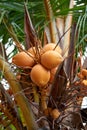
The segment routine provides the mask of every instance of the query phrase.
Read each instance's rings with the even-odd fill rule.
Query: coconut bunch
[[[35,47],[36,46],[31,47],[26,51],[22,51],[15,55],[12,59],[12,63],[19,67],[23,69],[27,68],[30,69],[30,73],[29,75],[33,83],[37,85],[39,87],[44,87],[49,81],[51,84],[54,78],[54,76],[59,65],[63,60],[62,53],[62,51],[60,47],[53,43],[49,43],[47,44],[42,47],[37,47],[39,46]]]

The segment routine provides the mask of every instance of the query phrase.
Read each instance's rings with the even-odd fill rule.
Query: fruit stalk
[[[43,111],[47,109],[47,103],[46,102],[47,98],[46,94],[44,90],[44,89],[45,88],[41,89],[41,105],[42,111]]]

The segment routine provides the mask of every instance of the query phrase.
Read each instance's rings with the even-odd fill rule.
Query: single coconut
[[[44,86],[49,82],[50,76],[50,71],[45,68],[40,64],[36,64],[32,69],[30,75],[31,79],[36,85],[40,87]]]
[[[53,119],[57,119],[60,115],[60,113],[58,109],[56,108],[52,110],[50,114]]]
[[[83,76],[87,76],[87,70],[86,69],[82,69],[81,73],[82,73]]]
[[[62,48],[61,50],[60,46],[57,45],[57,47],[55,43],[49,43],[45,45],[44,45],[41,51],[42,53],[42,54],[46,52],[46,51],[53,50],[57,51],[59,54],[62,54]]]
[[[63,57],[57,52],[52,50],[48,50],[50,51],[47,51],[43,54],[41,56],[41,64],[48,69],[52,69],[56,67],[63,61]]]
[[[31,67],[35,64],[34,63],[33,55],[28,52],[29,53],[27,53],[23,51],[21,52],[20,52],[13,57],[12,59],[12,63],[13,63],[18,66],[21,67],[28,68],[26,67]]]
[[[87,86],[87,80],[82,80],[81,84],[85,86]]]

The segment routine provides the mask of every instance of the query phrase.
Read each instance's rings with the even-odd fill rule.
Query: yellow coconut
[[[30,75],[31,79],[37,86],[42,87],[46,85],[49,81],[50,77],[50,71],[45,68],[40,64],[36,64],[32,69]]]
[[[82,80],[81,84],[85,86],[87,86],[87,80]]]
[[[42,54],[46,52],[46,51],[53,50],[57,51],[59,54],[62,54],[62,48],[61,50],[60,46],[57,45],[57,47],[55,43],[49,43],[45,45],[44,46],[41,51],[42,53]]]
[[[60,113],[58,109],[56,108],[52,110],[50,114],[53,119],[57,119],[60,115]]]
[[[77,74],[78,78],[83,79],[84,78],[84,74],[83,76],[81,72],[80,72],[78,73]]]
[[[63,61],[63,57],[57,52],[52,50],[48,50],[50,51],[47,51],[43,54],[41,56],[41,64],[48,69],[52,69],[56,67]]]
[[[26,67],[24,68],[31,67],[35,64],[34,63],[33,55],[31,55],[28,51],[28,55],[26,52],[22,51],[23,52],[20,52],[13,57],[12,59],[12,63],[13,63],[18,66],[21,67]]]
[[[49,82],[52,83],[54,79],[55,74],[58,68],[58,66],[50,70],[51,75],[50,78]]]
[[[81,73],[82,73],[83,76],[87,76],[87,70],[86,69],[82,69]]]

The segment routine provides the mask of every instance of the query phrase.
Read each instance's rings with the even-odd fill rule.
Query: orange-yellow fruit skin
[[[32,69],[30,75],[31,79],[37,86],[42,87],[46,85],[49,81],[50,77],[50,71],[45,68],[40,64],[36,64]]]
[[[52,50],[48,51],[45,52],[45,53],[41,55],[41,64],[48,69],[52,69],[58,66],[63,60],[62,56],[57,52]]]
[[[87,76],[87,70],[86,69],[82,69],[82,71],[81,71],[83,76]]]
[[[57,70],[58,66],[50,70],[51,75],[50,78],[49,82],[52,83],[54,79],[55,74]]]
[[[46,51],[53,50],[57,51],[59,54],[62,54],[62,50],[58,45],[55,49],[56,44],[54,43],[49,43],[45,45],[44,46],[42,50],[42,53],[45,53]]]
[[[59,113],[58,108],[57,110],[56,108],[52,110],[50,114],[53,119],[57,119],[60,115],[60,111]]]
[[[21,52],[15,55],[12,59],[12,63],[14,63],[16,65],[20,67],[25,67],[26,68],[26,67],[32,67],[34,65],[34,59],[33,59],[33,55],[31,55],[30,53],[27,54],[26,52]],[[28,55],[28,54],[30,54]],[[31,56],[30,55],[31,55]],[[32,57],[31,57],[32,56]]]
[[[30,47],[28,50],[28,52],[32,54],[34,56],[39,53],[40,53],[40,49],[39,46],[37,50],[35,46],[34,47]]]
[[[85,92],[84,93],[84,95],[87,90],[87,80],[82,80],[80,90]]]
[[[81,79],[83,79],[84,78],[84,74],[83,76],[81,72],[80,72],[76,74],[78,75],[77,76]]]
[[[87,80],[83,80],[81,83],[82,85],[87,86]]]
[[[32,54],[33,56],[36,52],[36,48],[34,47],[30,47],[28,50],[28,52]]]

